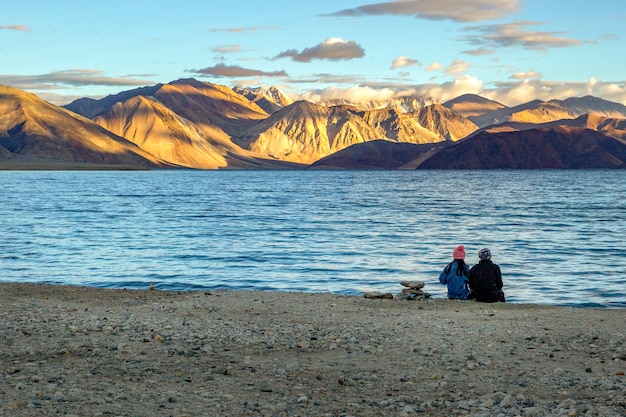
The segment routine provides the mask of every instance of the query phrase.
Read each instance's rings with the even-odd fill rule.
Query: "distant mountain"
[[[293,101],[276,87],[272,86],[270,87],[261,87],[251,88],[237,87],[233,88],[233,91],[245,97],[252,102],[256,103],[260,107],[269,114],[271,114],[293,103]]]
[[[585,114],[591,113],[608,118],[626,118],[626,106],[597,98],[595,97],[587,96],[580,98],[571,98],[564,100],[553,100],[546,102],[536,100],[515,107],[507,108],[506,107],[479,115],[469,117],[475,124],[481,127],[508,122],[531,123],[539,124],[564,119],[574,119]]]
[[[272,161],[261,155],[255,155],[234,144],[231,139],[259,121],[268,117],[267,113],[244,97],[225,87],[190,79],[185,79],[162,85],[154,89],[146,90],[150,95],[131,95],[129,99],[117,102],[94,120],[103,127],[131,141],[147,151],[169,162],[186,167],[205,169],[230,168],[279,168],[288,166],[278,161]]]
[[[420,124],[418,119],[414,113],[404,113],[394,108],[384,108],[386,109],[373,110],[356,113],[362,117],[366,124],[378,132],[377,137],[384,138],[395,141],[417,144],[432,143],[440,142],[444,140],[439,134],[426,128]]]
[[[592,114],[586,114],[575,120],[580,122],[582,126],[599,132],[605,135],[623,140],[626,140],[626,119],[624,118],[616,119],[618,118],[605,118]]]
[[[122,102],[137,96],[150,96],[160,89],[164,84],[158,84],[153,86],[148,86],[122,92],[114,95],[110,95],[101,99],[83,98],[78,99],[62,107],[91,119],[103,113],[118,102]]]
[[[622,141],[585,128],[573,127],[557,127],[551,128],[530,129],[518,132],[482,133],[442,149],[419,165],[418,169],[572,169],[595,168],[626,168],[626,143]]]
[[[474,94],[465,94],[443,103],[443,105],[457,114],[466,118],[480,116],[490,112],[494,112],[507,107],[502,104]]]
[[[201,128],[181,117],[151,97],[137,96],[123,102],[119,102],[114,105],[104,114],[95,118],[95,122],[114,133],[126,138],[157,157],[185,167],[202,168],[210,169],[227,166],[226,150],[213,147],[204,137]]]
[[[438,135],[443,139],[447,141],[457,141],[464,138],[473,132],[478,128],[473,122],[442,105],[438,104],[433,104],[417,111],[415,115],[420,125]]]
[[[114,164],[132,167],[183,167],[205,169],[240,168],[301,168],[314,164],[316,168],[341,166],[379,168],[448,167],[457,168],[612,167],[621,166],[621,148],[626,138],[626,106],[589,96],[544,102],[537,100],[510,108],[476,95],[463,95],[440,105],[431,99],[408,96],[398,99],[328,106],[304,101],[292,102],[276,88],[234,89],[193,79],[180,80],[126,91],[97,100],[79,99],[62,109],[21,91],[4,87],[0,96],[0,161],[11,160],[16,167],[22,160],[45,164],[51,161],[73,164]]]
[[[379,133],[366,124],[361,117],[341,107],[328,107],[317,105],[307,101],[298,101],[273,114],[265,120],[258,123],[237,137],[234,141],[250,151],[274,158],[287,161],[309,164],[321,158],[351,145],[380,138]]]
[[[448,141],[455,141],[463,138],[475,131],[478,127],[470,121],[439,104],[432,104],[411,113],[403,113],[393,108],[382,109],[363,112],[358,112],[368,124],[380,132],[380,137],[402,142],[421,144]]]
[[[484,132],[492,133],[513,132],[532,129],[560,127],[578,127],[585,128],[596,131],[608,136],[620,139],[626,139],[626,119],[605,118],[596,114],[585,114],[575,119],[564,119],[543,123],[533,123],[507,122],[497,125],[488,126],[473,133],[471,137]]]
[[[473,123],[438,104],[427,106],[413,113],[404,113],[394,108],[365,111],[359,111],[355,108],[347,105],[328,107],[305,101],[299,101],[275,113],[265,120],[254,126],[235,139],[236,143],[249,150],[278,159],[309,164],[352,145],[379,139],[383,139],[405,143],[422,144],[457,140],[466,136],[478,128]]]
[[[145,168],[164,166],[162,161],[123,138],[114,134],[88,119],[62,108],[46,102],[34,95],[10,87],[0,86],[0,146],[11,154],[9,156],[2,150],[1,155],[5,160],[13,158],[40,162],[58,163],[111,165],[128,167]]]
[[[412,143],[401,143],[384,140],[375,140],[373,141],[356,144],[325,157],[313,163],[309,169],[403,169],[401,168],[413,169],[414,167],[409,165],[414,161],[423,156],[433,149],[438,145],[419,145]]]

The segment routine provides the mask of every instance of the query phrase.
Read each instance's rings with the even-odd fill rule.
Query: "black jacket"
[[[480,302],[504,302],[503,283],[500,268],[490,260],[482,260],[470,269],[468,284],[474,298]]]

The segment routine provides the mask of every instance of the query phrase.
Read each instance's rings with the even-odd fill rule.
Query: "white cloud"
[[[483,82],[476,77],[467,75],[463,75],[452,81],[440,84],[427,84],[415,87],[415,91],[420,95],[437,98],[440,102],[444,102],[464,94],[480,94],[483,90]]]
[[[395,97],[397,93],[393,88],[387,88],[377,89],[367,86],[354,86],[347,88],[329,87],[324,89],[308,92],[302,95],[302,98],[314,102],[324,102],[338,100],[353,103],[365,102],[372,100],[386,100]]]
[[[540,79],[542,78],[542,74],[532,70],[528,72],[517,72],[512,75],[511,75],[510,79],[524,80],[529,79]]]
[[[455,59],[451,64],[446,67],[437,62],[434,62],[427,67],[426,66],[426,71],[431,72],[440,71],[449,76],[457,76],[467,71],[471,66],[469,62],[459,59]]]
[[[440,71],[444,69],[443,65],[442,65],[437,62],[433,62],[428,66],[426,67],[426,71],[431,72]]]
[[[465,72],[470,68],[471,64],[469,62],[459,59],[455,59],[443,72],[447,75],[457,75],[461,74]]]
[[[483,96],[493,99],[509,106],[521,104],[537,99],[547,101],[554,99],[565,99],[571,97],[581,97],[586,95],[590,95],[626,105],[626,82],[603,82],[593,77],[587,82],[571,82],[549,81],[538,79],[528,79],[521,81],[514,81],[497,83],[495,88],[484,92]]]
[[[399,56],[392,62],[391,69],[394,69],[418,65],[421,63],[417,60],[409,57],[403,56]]]
[[[461,75],[451,81],[443,83],[432,83],[413,85],[368,85],[364,84],[346,88],[331,87],[302,94],[300,97],[314,102],[322,102],[330,100],[341,100],[352,103],[358,103],[359,101],[384,100],[412,95],[420,97],[431,97],[440,102],[444,102],[464,94],[476,94],[499,102],[508,106],[514,106],[538,99],[544,101],[591,95],[626,105],[626,82],[603,82],[593,77],[587,82],[566,82],[546,81],[534,78],[519,80],[513,79],[503,82],[495,83],[494,87],[486,87],[484,82],[475,76]]]
[[[459,96],[463,94],[480,94],[483,90],[483,83],[478,78],[470,76],[461,76],[453,81],[441,84],[428,84],[397,87],[392,86],[380,87],[374,87],[366,85],[356,86],[346,88],[330,87],[302,94],[300,97],[313,102],[325,102],[333,100],[340,100],[349,103],[356,103],[376,100],[383,101],[406,96],[432,97],[439,101],[443,102]]]

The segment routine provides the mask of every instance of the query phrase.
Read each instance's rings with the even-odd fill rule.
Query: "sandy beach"
[[[584,309],[514,304],[485,304],[437,299],[421,301],[382,300],[327,294],[245,291],[218,291],[168,292],[156,290],[134,291],[22,284],[0,284],[0,416],[297,416],[626,416],[626,311],[611,309]]]

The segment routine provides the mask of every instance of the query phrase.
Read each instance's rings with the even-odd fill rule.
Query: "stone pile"
[[[400,284],[404,287],[401,292],[396,295],[395,299],[400,301],[415,300],[424,300],[430,298],[431,294],[423,291],[426,282],[421,281],[402,281]],[[376,292],[365,292],[363,297],[371,299],[394,299],[393,293],[385,293],[374,291]]]
[[[424,285],[425,287],[425,282],[421,281],[402,281],[401,284],[404,288],[396,297],[397,300],[424,300],[430,298],[431,294],[423,291]]]

